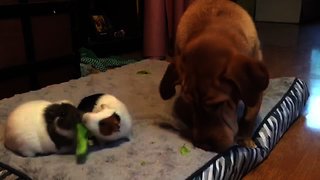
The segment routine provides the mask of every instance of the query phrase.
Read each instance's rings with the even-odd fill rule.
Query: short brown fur
[[[188,8],[182,17],[177,30],[176,39],[176,48],[175,61],[169,65],[161,81],[160,88],[160,93],[163,99],[170,99],[175,93],[175,85],[181,85],[181,91],[180,96],[183,102],[187,104],[192,110],[191,134],[193,142],[195,145],[206,150],[210,150],[219,152],[224,151],[229,148],[237,142],[245,146],[253,146],[255,145],[251,138],[257,115],[261,106],[262,94],[268,85],[269,81],[268,71],[262,61],[262,56],[259,41],[255,27],[250,17],[245,10],[236,4],[228,0],[195,0]],[[246,107],[245,113],[238,123],[237,106],[242,99]]]

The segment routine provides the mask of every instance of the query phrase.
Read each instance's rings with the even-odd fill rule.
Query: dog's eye
[[[184,102],[188,103],[192,103],[193,101],[193,97],[191,93],[187,92],[183,92],[181,95],[181,96],[184,101]]]
[[[224,104],[226,102],[218,102],[220,103],[208,104],[205,105],[206,109],[211,109],[209,110],[217,109],[221,108]]]

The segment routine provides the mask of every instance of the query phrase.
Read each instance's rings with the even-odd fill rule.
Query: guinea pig
[[[95,94],[86,97],[82,99],[77,108],[84,113],[82,119],[83,124],[87,127],[89,131],[100,143],[118,140],[119,139],[126,138],[130,140],[131,136],[132,126],[132,120],[130,115],[124,103],[123,103],[118,99],[112,95],[108,94]]]
[[[68,101],[51,102],[44,100],[34,100],[22,104],[15,108],[9,115],[6,123],[5,134],[5,141],[4,143],[7,148],[23,156],[32,157],[32,156],[49,154],[54,153],[64,153],[69,152],[74,148],[76,123],[81,121],[81,115],[77,108]]]

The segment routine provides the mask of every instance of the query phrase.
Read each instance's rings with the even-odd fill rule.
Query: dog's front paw
[[[257,146],[254,141],[250,138],[241,138],[243,139],[238,139],[237,143],[242,146],[250,148],[256,148]]]

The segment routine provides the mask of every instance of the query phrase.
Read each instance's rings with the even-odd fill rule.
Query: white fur
[[[67,130],[59,128],[58,125],[57,126],[56,124],[55,129],[57,132],[59,134],[70,139],[74,138],[74,133],[76,133],[70,130]],[[54,104],[60,104],[64,103],[74,105],[73,102],[69,101],[70,100],[62,99],[64,100],[55,101]],[[57,118],[54,123],[57,124],[57,120]]]
[[[61,100],[53,102],[55,104],[62,104],[62,103],[74,105],[73,102],[72,102],[68,100],[65,99]]]
[[[108,94],[106,94],[102,96],[97,100],[96,105],[93,109],[93,112],[89,112],[84,114],[83,117],[83,121],[85,125],[94,136],[103,141],[111,141],[116,140],[122,138],[130,138],[131,136],[132,122],[131,117],[126,107],[120,100],[113,96]],[[116,132],[109,136],[105,136],[100,133],[98,124],[101,119],[109,117],[114,113],[119,114],[120,118],[120,131]]]
[[[50,101],[39,100],[35,101],[28,102],[19,106],[9,115],[6,126],[5,135],[5,143],[6,147],[25,156],[34,156],[38,152],[56,152],[57,150],[54,143],[51,140],[47,132],[46,125],[43,116],[44,109],[52,103]]]
[[[62,128],[58,127],[57,122],[58,118],[56,118],[54,122],[55,124],[55,129],[57,133],[61,135],[70,139],[74,138],[75,132],[71,130],[60,129]]]
[[[47,128],[44,116],[44,109],[53,103],[43,100],[36,100],[34,101],[30,101],[20,105],[13,110],[9,115],[7,120],[5,132],[5,145],[7,148],[24,156],[34,156],[38,153],[54,153],[58,151],[54,143],[51,139],[47,131]]]

